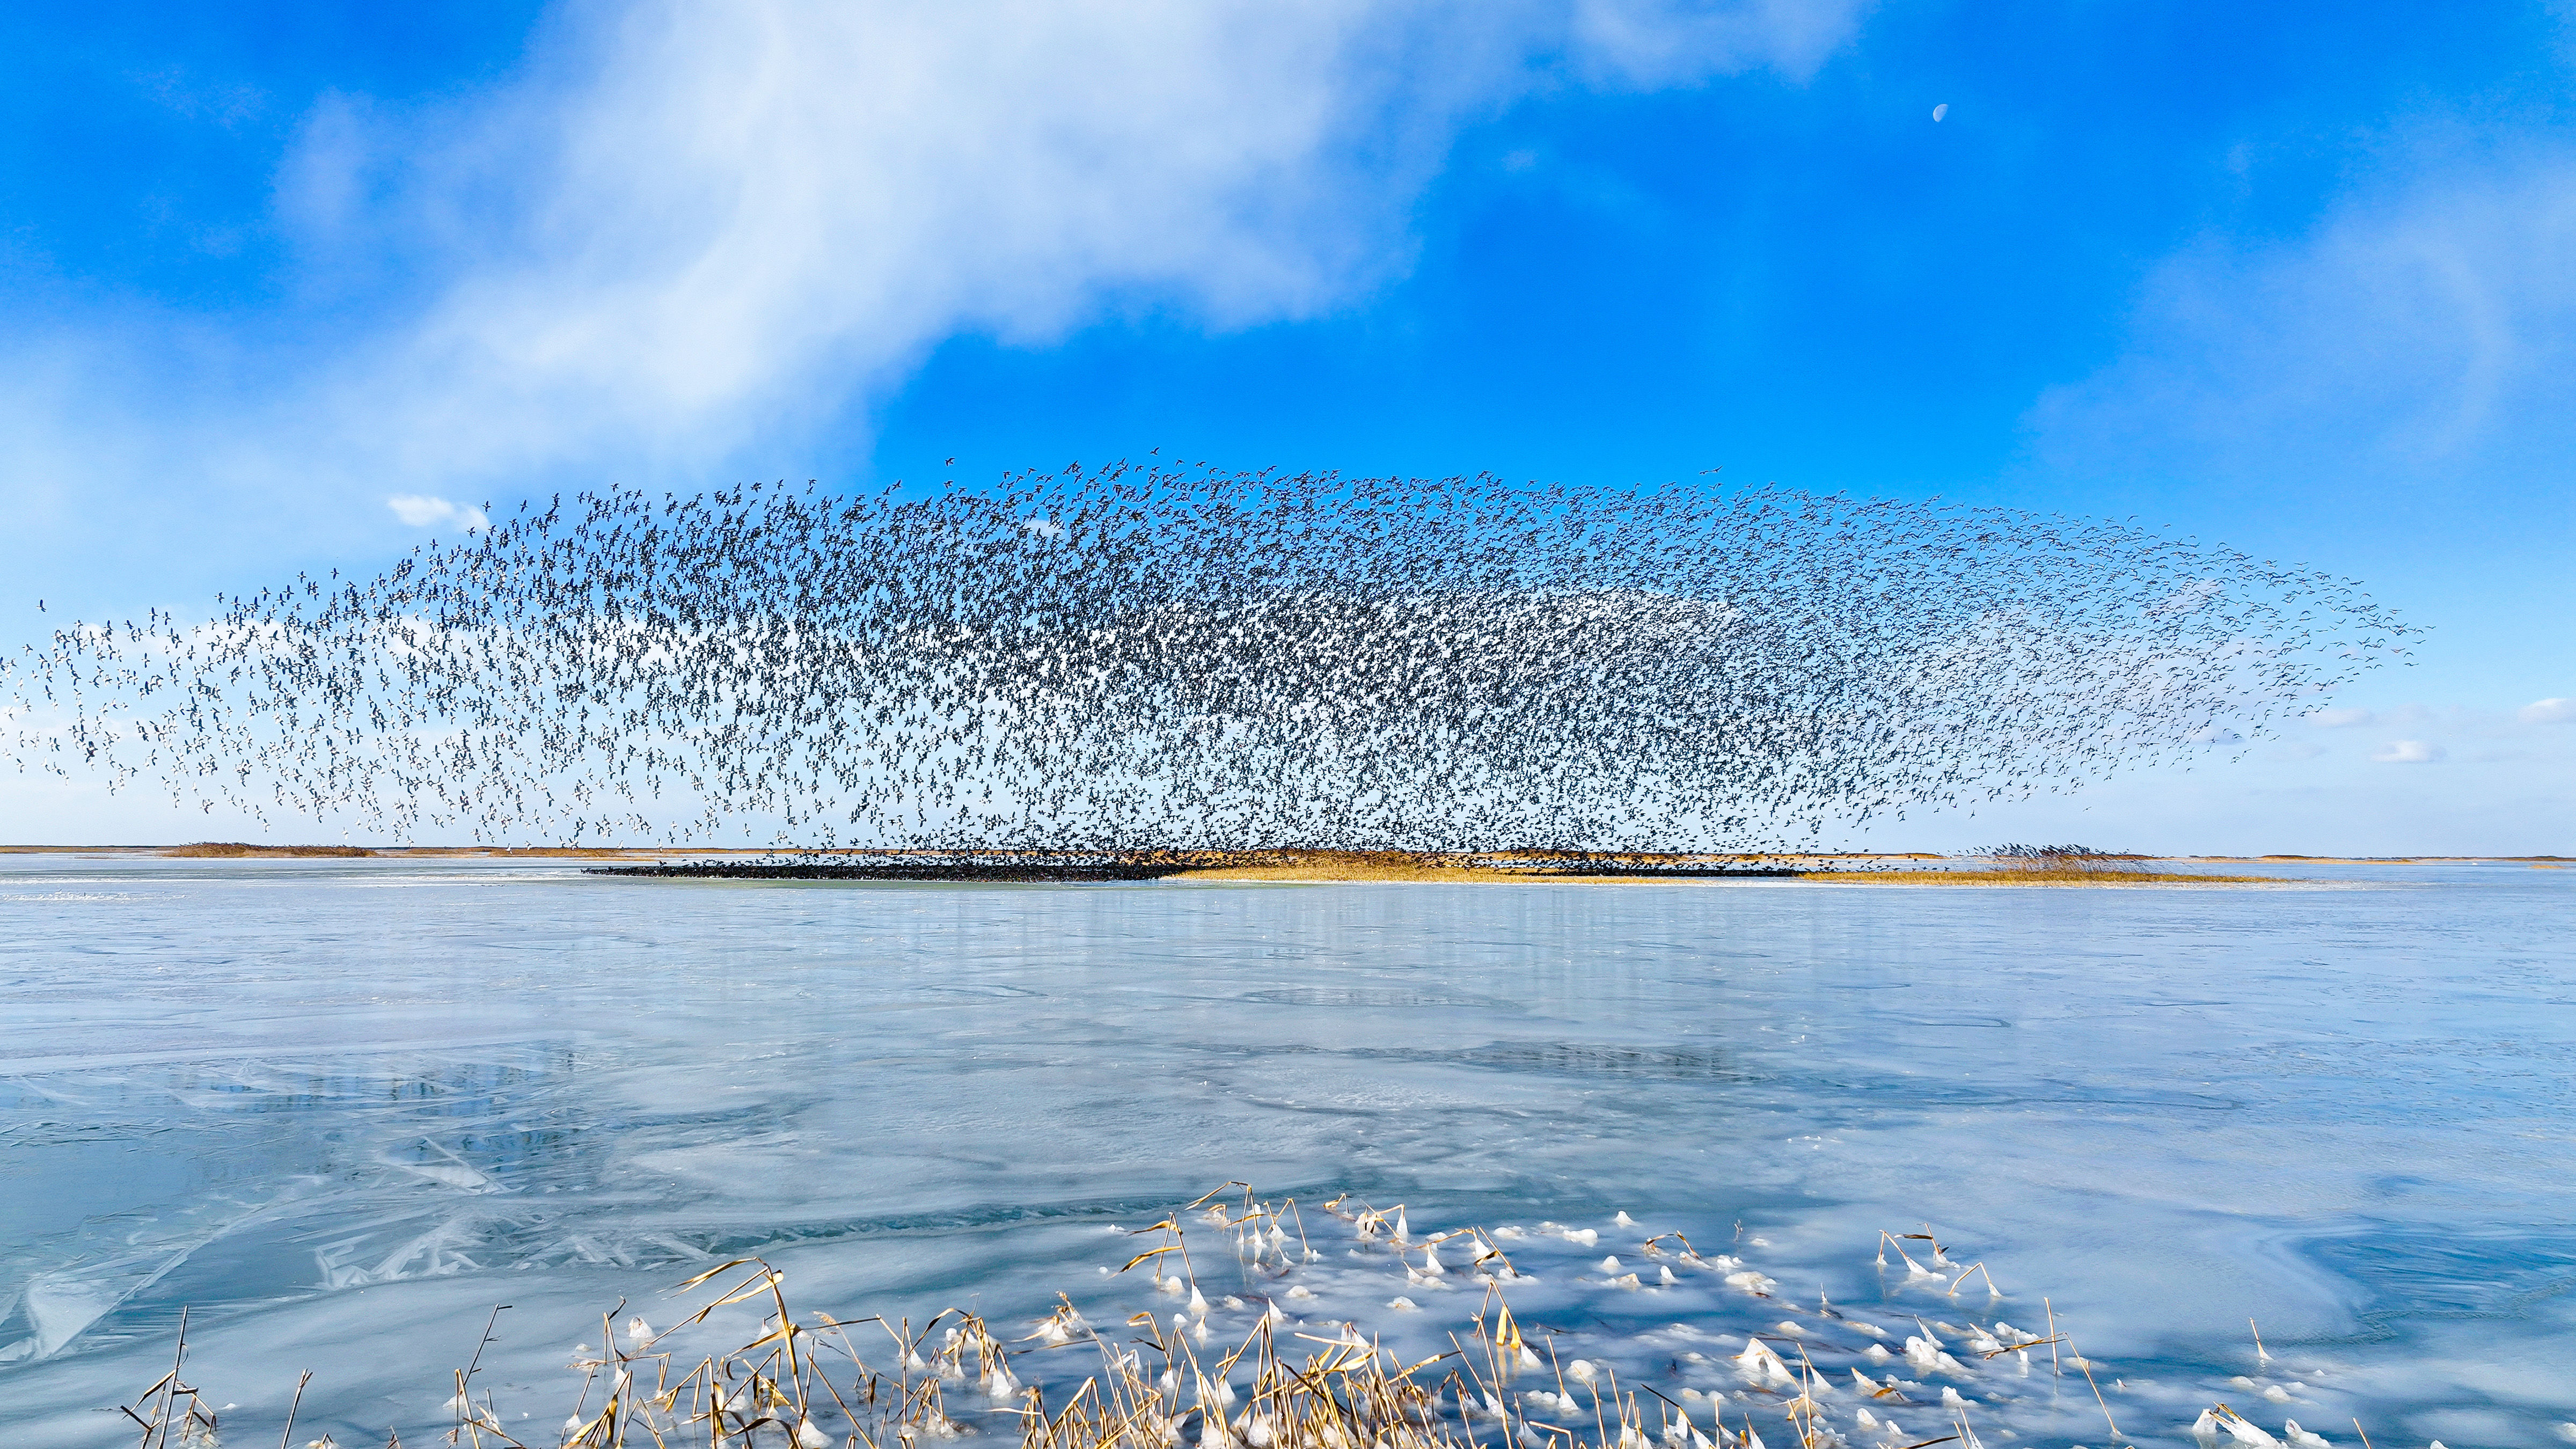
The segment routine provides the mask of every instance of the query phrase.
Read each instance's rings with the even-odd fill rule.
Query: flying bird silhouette
[[[156,783],[183,804],[356,821],[400,840],[433,828],[493,840],[692,840],[758,827],[777,845],[1107,848],[1252,847],[1754,849],[1807,844],[1828,824],[2053,791],[2246,736],[2404,650],[2410,629],[2348,582],[2114,522],[1700,482],[1638,488],[1219,469],[1149,461],[1005,476],[992,488],[851,495],[759,482],[688,497],[617,488],[525,504],[460,542],[424,545],[373,578],[315,577],[219,599],[213,618],[69,625],[7,664],[20,765]]]

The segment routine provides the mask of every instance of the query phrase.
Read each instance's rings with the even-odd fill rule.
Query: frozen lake
[[[1795,1298],[1911,1325],[1870,1262],[1880,1230],[1935,1232],[1959,1264],[1986,1262],[2016,1323],[2069,1323],[2136,1441],[2171,1442],[2214,1393],[2278,1431],[2285,1412],[2347,1444],[2356,1414],[2385,1445],[2543,1443],[2576,1406],[2576,873],[2501,866],[2318,867],[2301,888],[1979,890],[1773,883],[1290,887],[794,885],[606,879],[529,863],[144,861],[13,855],[0,872],[0,1438],[15,1446],[125,1443],[114,1408],[164,1371],[180,1306],[190,1308],[190,1380],[270,1437],[300,1370],[315,1371],[300,1423],[354,1445],[443,1434],[440,1406],[492,1307],[511,1304],[485,1362],[499,1398],[561,1419],[566,1356],[621,1298],[667,1313],[669,1287],[723,1258],[758,1250],[791,1273],[802,1305],[847,1314],[975,1302],[999,1322],[1043,1313],[1058,1288],[1103,1306],[1137,1296],[1105,1228],[1141,1224],[1231,1178],[1309,1204],[1346,1191],[1434,1226],[1564,1221],[1621,1241],[1613,1212],[1741,1253]],[[1608,1334],[1700,1311],[1696,1300],[1631,1295],[1554,1311]],[[2106,1442],[2082,1381],[2058,1442]],[[2248,1318],[2280,1362],[2257,1374]]]

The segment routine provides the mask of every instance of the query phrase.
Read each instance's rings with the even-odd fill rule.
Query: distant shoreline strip
[[[941,861],[893,860],[872,862],[767,864],[719,862],[586,867],[583,874],[692,879],[800,880],[866,880],[973,883],[1103,883],[1185,879],[1197,876],[1242,880],[1230,864],[1198,864],[1176,861],[1059,861],[1010,859]],[[1744,877],[1794,878],[1802,872],[1786,867],[1739,867],[1569,863],[1535,866],[1419,865],[1391,870],[1348,872],[1344,878],[1357,881],[1384,879],[1484,881],[1512,879],[1698,879]]]

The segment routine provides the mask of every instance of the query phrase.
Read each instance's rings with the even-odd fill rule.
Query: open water
[[[1314,1205],[1344,1191],[1430,1226],[1588,1224],[1608,1252],[1666,1227],[1758,1266],[1783,1302],[1833,1301],[1893,1326],[1995,1314],[2067,1331],[2106,1382],[2049,1420],[1997,1387],[1992,1411],[2042,1439],[2168,1441],[2215,1395],[2279,1432],[2286,1413],[2346,1444],[2357,1416],[2380,1445],[2547,1443],[2576,1402],[2576,873],[2504,865],[2317,868],[2299,888],[1967,889],[1774,883],[1266,886],[791,885],[592,878],[567,867],[453,861],[199,862],[12,856],[0,872],[0,1443],[39,1446],[128,1442],[114,1409],[166,1369],[180,1308],[189,1309],[189,1372],[239,1443],[272,1442],[298,1372],[313,1370],[295,1439],[330,1431],[342,1446],[439,1437],[455,1369],[505,1302],[482,1382],[543,1425],[568,1407],[567,1358],[612,1307],[668,1315],[674,1283],[753,1250],[786,1269],[801,1307],[924,1315],[954,1301],[1025,1320],[1066,1290],[1100,1323],[1145,1288],[1113,1274],[1133,1228],[1231,1178],[1306,1205],[1334,1269],[1361,1272]],[[1649,1327],[1774,1303],[1652,1287],[1550,1301],[1566,1332],[1693,1372]],[[1878,1232],[1931,1231],[1960,1267],[1983,1260],[2005,1298],[1904,1296],[1873,1264]],[[1571,1256],[1533,1271],[1573,1295],[1591,1271]]]

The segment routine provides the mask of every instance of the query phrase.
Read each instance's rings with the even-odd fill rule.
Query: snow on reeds
[[[2202,1449],[2317,1449],[2330,1441],[2286,1417],[2277,1436],[2231,1406],[2088,1360],[2050,1300],[2015,1301],[1979,1261],[1962,1268],[1928,1231],[1879,1237],[1880,1303],[1864,1311],[1791,1301],[1775,1278],[1736,1253],[1701,1253],[1678,1231],[1648,1235],[1622,1212],[1606,1229],[1555,1224],[1419,1231],[1404,1211],[1337,1198],[1319,1205],[1336,1253],[1324,1252],[1295,1201],[1265,1202],[1236,1182],[1123,1236],[1133,1251],[1109,1277],[1134,1303],[1117,1322],[1093,1321],[1065,1294],[1045,1317],[1008,1327],[955,1308],[922,1321],[795,1310],[780,1271],[757,1256],[726,1262],[677,1285],[695,1306],[659,1330],[620,1304],[571,1364],[580,1381],[544,1416],[500,1404],[479,1364],[492,1326],[465,1367],[452,1371],[442,1444],[501,1449],[918,1449],[953,1438],[1039,1449],[1925,1449],[1986,1449],[2019,1439],[2127,1444],[2123,1419],[2196,1438]],[[171,1369],[122,1410],[143,1449],[214,1449],[224,1425],[183,1377],[186,1315]],[[2320,1418],[2320,1389],[2236,1377],[2229,1384]],[[685,1344],[749,1317],[759,1325],[739,1346],[708,1352]],[[2044,1323],[2043,1333],[2014,1327],[2006,1311]],[[276,1442],[295,1449],[294,1407]]]

